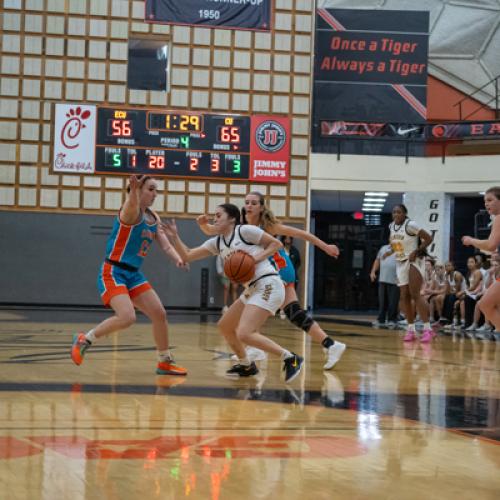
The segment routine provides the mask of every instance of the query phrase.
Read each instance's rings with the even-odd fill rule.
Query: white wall
[[[336,154],[310,154],[310,190],[341,190],[356,191],[375,190],[395,192],[420,191],[440,191],[448,193],[470,193],[483,191],[489,187],[500,184],[500,155],[482,156],[465,156],[447,157],[443,165],[441,158],[410,158],[409,163],[405,163],[405,157],[393,157],[350,155],[342,155],[338,161]]]

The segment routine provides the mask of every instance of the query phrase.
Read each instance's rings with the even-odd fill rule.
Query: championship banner
[[[245,29],[267,31],[271,29],[271,0],[145,0],[145,22],[184,25],[189,25],[235,29]]]
[[[249,180],[259,182],[287,183],[289,179],[290,161],[290,118],[261,115],[251,116],[250,172],[249,175]]]
[[[318,125],[321,120],[332,120],[397,122],[425,123],[426,117],[429,12],[334,9],[317,9],[314,75],[314,123]]]

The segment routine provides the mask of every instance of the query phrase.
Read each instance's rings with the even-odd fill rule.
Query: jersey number
[[[149,249],[150,243],[149,241],[145,240],[142,241],[141,247],[138,253],[139,256],[144,257],[147,255]]]

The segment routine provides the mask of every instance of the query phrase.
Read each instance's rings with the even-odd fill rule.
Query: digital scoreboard
[[[287,116],[222,114],[177,110],[111,107],[82,104],[56,103],[54,107],[54,128],[51,164],[53,173],[120,175],[147,174],[157,177],[193,178],[265,183],[288,183],[290,170],[290,120]]]
[[[220,178],[248,180],[249,174],[251,139],[251,117],[238,115],[222,115],[202,113],[98,107],[97,115],[95,159],[95,172],[106,174],[147,174],[161,176]]]

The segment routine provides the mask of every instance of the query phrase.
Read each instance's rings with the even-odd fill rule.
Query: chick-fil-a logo
[[[74,149],[78,147],[80,143],[75,142],[82,129],[87,128],[83,121],[89,118],[92,113],[88,110],[82,111],[82,107],[76,107],[76,109],[71,108],[68,113],[66,113],[67,120],[61,130],[61,144],[68,149]]]

